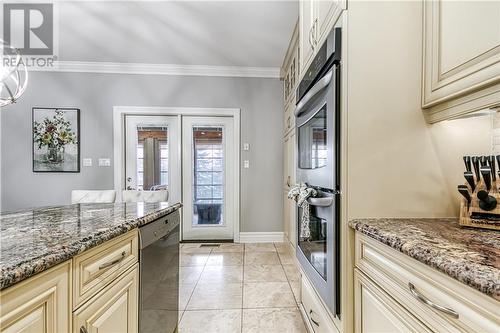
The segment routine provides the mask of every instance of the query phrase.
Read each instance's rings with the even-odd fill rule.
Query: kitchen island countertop
[[[38,208],[0,214],[0,290],[8,287],[72,258],[76,255],[136,228],[178,210],[182,205],[178,203],[170,204],[166,202],[158,203],[120,203],[109,204],[79,204]]]
[[[352,228],[409,256],[446,274],[500,301],[500,231],[465,228],[460,227],[456,218],[374,218],[372,219],[358,219],[348,222]]]

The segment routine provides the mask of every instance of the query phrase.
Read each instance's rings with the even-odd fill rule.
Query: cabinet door
[[[427,108],[471,93],[493,85],[500,83],[500,1],[445,1],[424,1],[424,52],[423,107]],[[498,88],[489,94],[498,94]]]
[[[345,1],[339,0],[314,0],[313,7],[314,5],[314,14],[315,20],[313,23],[315,26],[315,38],[318,43],[322,43],[324,38],[332,28],[334,23],[339,16],[342,10],[345,5]]]
[[[300,69],[300,73],[304,72],[305,68],[309,63],[313,55],[314,50],[313,47],[313,39],[312,30],[314,21],[313,14],[313,3],[311,0],[299,1],[299,29]]]
[[[113,333],[118,332],[125,333],[138,332],[138,286],[139,274],[138,263],[135,266],[118,278],[103,290],[97,294],[75,311],[73,315],[73,332],[78,333],[82,332],[95,333]]]
[[[9,333],[22,333],[35,332],[39,333],[58,332],[70,332],[70,313],[71,311],[69,283],[70,279],[70,263],[67,262],[7,289],[0,293],[1,304],[0,309],[0,332]]]
[[[283,226],[285,235],[287,239],[291,241],[290,236],[291,236],[290,223],[289,224],[290,217],[289,202],[291,201],[288,197],[288,191],[284,189],[283,196]]]
[[[382,290],[362,274],[359,270],[355,269],[354,280],[355,278],[355,332],[364,333],[378,333],[382,332],[386,333],[407,332],[433,332],[423,324]]]

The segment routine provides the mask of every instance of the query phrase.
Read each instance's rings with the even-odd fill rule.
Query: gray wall
[[[98,158],[113,157],[113,139],[112,110],[115,105],[140,106],[197,107],[228,107],[241,108],[241,143],[250,143],[250,151],[241,151],[241,160],[250,159],[250,169],[241,169],[241,231],[282,231],[282,134],[283,130],[282,111],[282,85],[277,79],[202,77],[159,76],[71,73],[52,73],[32,72],[27,92],[17,103],[1,110],[1,171],[2,211],[9,211],[29,207],[49,205],[69,204],[71,189],[113,189],[113,167],[96,167]],[[93,158],[93,167],[81,167],[81,172],[76,174],[64,173],[45,174],[32,172],[31,135],[31,108],[36,106],[45,107],[76,107],[81,109],[81,157]]]

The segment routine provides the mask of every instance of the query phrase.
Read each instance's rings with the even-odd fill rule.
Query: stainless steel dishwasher
[[[139,333],[171,333],[177,331],[179,303],[179,232],[180,216],[179,211],[176,211],[139,228],[140,250],[140,296],[139,319]]]

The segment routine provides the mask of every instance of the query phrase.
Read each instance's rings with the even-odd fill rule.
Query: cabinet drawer
[[[303,308],[304,313],[311,325],[315,333],[332,333],[339,332],[333,323],[333,321],[315,291],[305,275],[302,275],[301,294],[301,301]]]
[[[73,263],[73,309],[77,308],[126,270],[138,261],[138,242],[137,231],[135,230],[83,253],[75,257]]]
[[[385,291],[405,307],[422,322],[434,331],[443,332],[500,332],[500,319],[498,315],[499,302],[429,267],[375,240],[356,232],[355,237],[356,266],[364,273],[385,289]],[[423,302],[423,298],[437,305],[456,311],[457,317],[443,309],[439,310],[432,306]],[[411,284],[414,290],[409,290]]]
[[[355,332],[364,333],[395,332],[400,332],[431,333],[432,331],[423,324],[398,303],[394,300],[384,291],[363,274],[359,270],[355,269],[354,274],[355,298]]]
[[[136,264],[117,279],[83,305],[73,313],[73,332],[78,333],[87,332],[92,333],[96,332],[109,333],[133,333],[138,332],[138,301],[139,303],[138,291],[139,271],[138,264]]]

